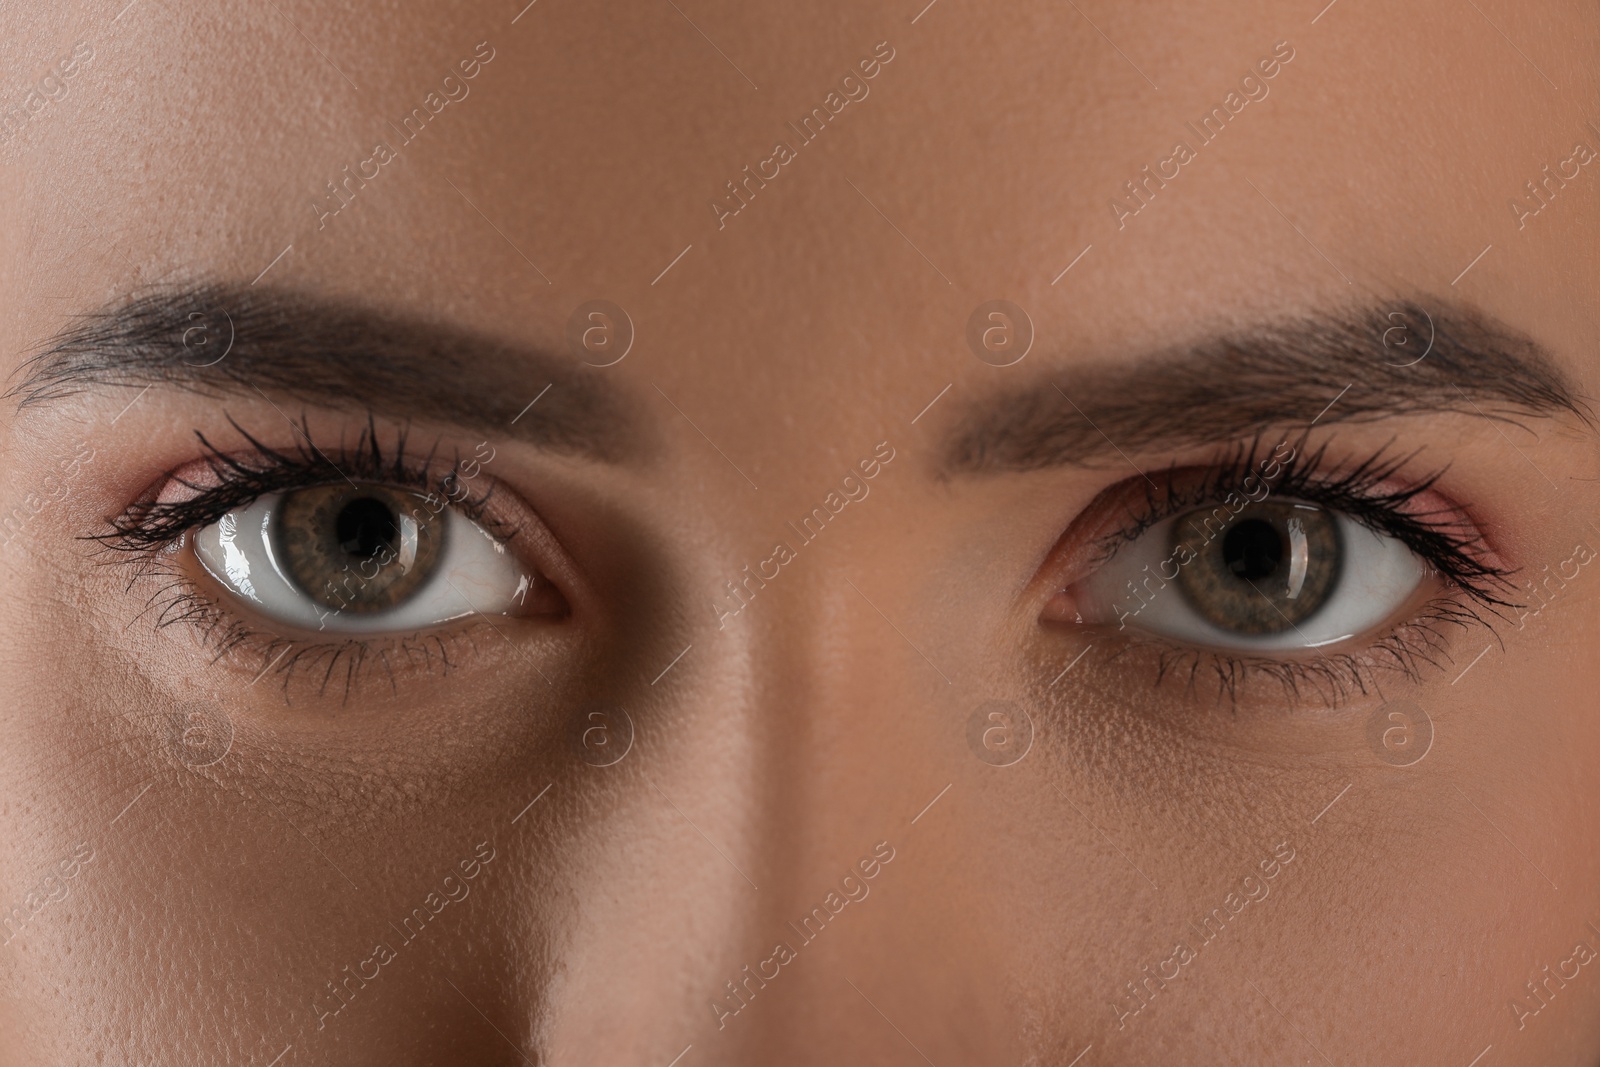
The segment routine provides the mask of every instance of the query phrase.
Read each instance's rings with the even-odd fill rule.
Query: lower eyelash
[[[141,581],[154,580],[161,583],[151,592],[139,618],[153,614],[157,631],[182,622],[191,625],[203,643],[212,647],[212,664],[243,650],[261,657],[251,685],[272,673],[290,703],[290,683],[300,673],[322,674],[315,693],[320,697],[339,679],[346,702],[365,673],[384,672],[392,692],[398,693],[395,659],[404,658],[406,667],[418,666],[430,673],[447,674],[453,667],[451,647],[471,638],[462,629],[413,635],[384,635],[375,639],[349,638],[330,641],[303,641],[256,629],[205,593],[162,552],[138,559],[128,585],[130,590]]]
[[[1215,698],[1237,707],[1243,690],[1260,679],[1278,683],[1287,698],[1299,706],[1310,691],[1325,708],[1339,708],[1354,699],[1382,692],[1378,680],[1388,673],[1409,682],[1421,681],[1426,671],[1443,668],[1451,661],[1449,633],[1482,627],[1495,634],[1486,610],[1447,594],[1428,601],[1409,619],[1360,651],[1323,654],[1317,658],[1279,659],[1185,646],[1156,635],[1142,632],[1121,638],[1122,647],[1111,653],[1110,660],[1140,651],[1157,654],[1156,685],[1180,679],[1196,697],[1202,684],[1215,684]]]

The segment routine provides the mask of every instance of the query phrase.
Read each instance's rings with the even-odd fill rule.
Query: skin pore
[[[11,6],[1,18],[0,181],[0,341],[10,393],[0,417],[0,1063],[554,1064],[1600,1063],[1600,762],[1595,423],[1598,161],[1600,21],[1590,4],[1418,3],[742,5],[449,3],[379,8],[119,2]],[[512,609],[375,635],[294,629],[233,596],[194,556],[195,533],[264,494],[341,482],[403,485],[480,524],[531,591]],[[1423,561],[1415,588],[1368,589],[1383,621],[1307,650],[1220,649],[1158,631],[1189,595],[1132,567],[1134,618],[1096,601],[1094,575],[1127,565],[1144,530],[1253,490],[1335,511],[1357,509]]]

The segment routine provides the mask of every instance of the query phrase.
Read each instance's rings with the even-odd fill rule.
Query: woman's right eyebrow
[[[1200,446],[1244,438],[1270,427],[1286,430],[1343,422],[1368,422],[1405,415],[1454,413],[1507,422],[1568,414],[1593,432],[1594,416],[1552,357],[1533,341],[1458,307],[1405,302],[1305,317],[1216,335],[1123,362],[1068,365],[972,401],[943,450],[942,469],[949,474],[1030,471],[1062,466],[1088,466],[1137,452]]]
[[[518,439],[556,452],[618,463],[645,454],[651,421],[636,398],[575,357],[513,343],[429,321],[325,300],[297,292],[204,285],[155,291],[78,317],[23,364],[8,395],[23,409],[95,388],[169,385],[207,396],[264,397],[398,418],[450,423],[501,439]]]

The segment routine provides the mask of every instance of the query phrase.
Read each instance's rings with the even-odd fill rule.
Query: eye
[[[1122,547],[1104,564],[1067,591],[1082,622],[1132,626],[1199,645],[1265,651],[1327,646],[1368,632],[1388,620],[1409,603],[1429,569],[1402,540],[1372,530],[1341,513],[1303,500],[1275,500],[1198,508],[1159,521]]]
[[[194,533],[194,553],[203,567],[224,589],[270,619],[302,629],[368,633],[421,630],[472,614],[549,613],[564,605],[553,585],[519,560],[498,537],[442,498],[383,485],[346,482],[265,494]]]

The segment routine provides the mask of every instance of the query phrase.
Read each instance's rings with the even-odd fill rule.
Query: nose
[[[927,571],[898,562],[905,537],[889,511],[873,522],[867,504],[855,524],[784,523],[785,537],[752,564],[721,560],[722,576],[703,583],[726,593],[691,624],[682,651],[662,646],[663,663],[635,714],[635,747],[590,787],[602,798],[580,877],[554,1048],[609,1048],[633,1062],[735,1063],[940,1062],[1006,1053],[1012,1025],[1005,1002],[1003,924],[989,922],[994,874],[1004,869],[992,829],[1014,798],[996,778],[995,746],[1020,745],[1021,722],[996,711],[974,735],[968,720],[994,693],[960,628],[940,630],[931,622],[940,584]]]

